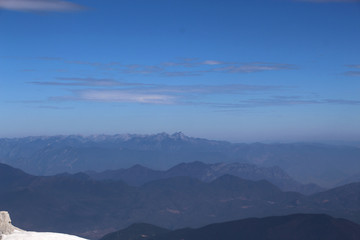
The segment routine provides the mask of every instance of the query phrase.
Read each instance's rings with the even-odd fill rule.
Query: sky
[[[49,0],[0,0],[0,137],[11,137],[78,134],[82,135],[132,133],[145,134],[182,132],[190,136],[239,142],[360,141],[360,0],[206,0],[85,0],[71,1]]]

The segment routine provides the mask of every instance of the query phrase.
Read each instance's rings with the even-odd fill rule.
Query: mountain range
[[[19,168],[29,173],[37,175],[51,175],[66,172],[74,173],[84,171],[98,171],[113,170],[121,168],[128,168],[136,164],[159,170],[167,169],[183,162],[189,162],[200,161],[206,163],[229,162],[235,162],[255,164],[261,167],[269,167],[278,166],[284,170],[297,181],[304,183],[315,183],[323,187],[333,187],[345,179],[357,173],[360,166],[360,148],[353,146],[342,146],[305,143],[271,144],[256,143],[250,144],[241,144],[188,137],[181,133],[175,133],[171,135],[164,133],[150,135],[138,135],[134,134],[116,135],[97,135],[84,137],[76,135],[44,137],[31,137],[7,139],[0,139],[0,162]]]
[[[0,208],[9,211],[16,226],[25,229],[44,232],[62,232],[92,239],[100,237],[107,233],[120,229],[137,222],[145,222],[154,224],[164,228],[173,229],[188,227],[200,227],[208,224],[252,217],[260,217],[298,213],[325,213],[337,217],[342,217],[360,223],[360,183],[351,184],[308,196],[293,192],[284,192],[266,180],[254,181],[246,180],[230,175],[224,175],[210,182],[205,182],[189,177],[174,177],[152,181],[137,187],[129,185],[121,181],[103,180],[94,180],[84,173],[74,174],[63,174],[52,176],[34,176],[0,163]]]
[[[190,163],[181,163],[165,171],[153,170],[142,166],[138,164],[128,169],[108,170],[100,173],[91,171],[86,173],[91,177],[98,180],[120,180],[125,182],[130,185],[139,186],[151,181],[168,178],[175,177],[185,176],[198,179],[204,182],[210,182],[222,176],[227,174],[254,181],[265,179],[266,180],[277,186],[284,191],[290,191],[299,192],[305,194],[310,194],[326,190],[314,184],[301,184],[293,179],[284,171],[278,167],[259,167],[253,164],[245,163],[223,163],[207,164],[200,162],[192,162]]]
[[[253,218],[228,222],[214,224],[196,229],[185,228],[173,231],[148,224],[134,224],[123,230],[108,234],[99,240],[179,240],[183,239],[190,240],[197,240],[201,239],[212,240],[217,240],[221,239],[232,240],[244,239],[249,240],[338,240],[358,240],[360,237],[360,225],[354,223],[344,219],[333,218],[327,215],[319,214],[294,214],[294,215],[260,218]]]
[[[345,185],[346,184],[356,182],[360,182],[360,172],[357,172],[359,173],[353,175],[349,177],[344,179],[337,184],[337,186]]]

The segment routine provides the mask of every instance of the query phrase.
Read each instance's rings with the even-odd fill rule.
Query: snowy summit
[[[25,231],[15,227],[11,224],[11,220],[8,212],[4,211],[0,211],[0,240],[86,240],[86,239],[75,236],[64,234],[43,232],[45,233],[37,232],[33,232]]]

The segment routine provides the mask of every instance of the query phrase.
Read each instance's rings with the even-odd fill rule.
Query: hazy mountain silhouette
[[[344,185],[324,192],[318,193],[313,195],[309,198],[312,203],[316,203],[316,208],[323,209],[328,209],[328,214],[336,214],[336,216],[349,218],[356,222],[360,223],[360,182],[356,182],[358,183],[353,183]]]
[[[360,182],[360,172],[358,173],[353,175],[340,181],[337,185],[337,186],[341,186],[347,184],[355,182]]]
[[[147,239],[166,233],[170,232],[170,230],[153,225],[144,223],[135,223],[125,229],[111,233],[108,234],[100,239],[101,240],[140,240]]]
[[[301,212],[306,213],[328,213],[334,216],[342,216],[352,220],[359,220],[359,206],[358,195],[360,191],[359,184],[351,184],[307,197],[296,192],[284,192],[266,180],[256,181],[245,180],[231,175],[224,175],[209,183],[203,182],[197,179],[186,177],[176,177],[158,180],[147,183],[139,187],[132,187],[121,181],[95,181],[85,174],[64,174],[46,177],[38,177],[32,176],[2,164],[0,168],[0,173],[6,172],[9,174],[1,175],[1,181],[15,183],[2,186],[0,193],[0,207],[10,212],[14,224],[20,228],[41,231],[62,232],[90,238],[95,238],[137,222],[145,222],[171,229],[186,227],[199,227],[207,224],[251,217],[259,217],[288,214]],[[328,206],[324,200],[329,200],[332,204]],[[338,196],[344,194],[344,199]]]
[[[248,144],[234,144],[227,142],[188,137],[181,133],[171,134],[161,133],[153,135],[98,135],[86,137],[73,135],[67,136],[41,137],[31,137],[12,139],[0,139],[0,162],[12,165],[32,174],[41,175],[49,175],[63,172],[96,171],[103,171],[111,169],[128,168],[136,164],[156,169],[167,169],[180,163],[199,161],[207,163],[226,162],[245,162],[264,167],[279,166],[297,181],[304,183],[315,183],[325,187],[333,186],[352,175],[357,174],[360,167],[360,148],[352,146],[342,146],[315,144],[264,144],[260,143]]]
[[[344,219],[334,218],[327,215],[319,214],[294,214],[294,215],[260,218],[253,218],[229,222],[219,223],[210,225],[196,229],[189,228],[172,231],[157,227],[157,226],[146,224],[134,224],[125,229],[107,235],[99,240],[138,240],[142,239],[153,240],[179,240],[183,239],[190,240],[197,240],[201,239],[212,240],[217,240],[221,239],[232,240],[244,239],[249,240],[337,240],[356,240],[360,238],[360,225],[354,223]]]
[[[259,167],[253,164],[243,163],[223,163],[207,164],[200,162],[193,162],[191,163],[182,163],[164,171],[153,170],[139,165],[135,165],[129,169],[109,170],[100,173],[94,172],[86,172],[93,178],[99,180],[121,180],[129,184],[129,185],[140,186],[148,182],[160,179],[182,176],[186,176],[198,179],[205,182],[210,182],[224,175],[233,175],[241,178],[255,181],[264,179],[267,180],[285,191],[294,191],[306,194],[311,194],[325,190],[315,184],[301,184],[293,179],[284,171],[278,167]]]

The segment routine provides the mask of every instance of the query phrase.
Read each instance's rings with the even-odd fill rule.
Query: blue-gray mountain
[[[227,162],[246,162],[265,167],[279,166],[297,180],[303,183],[315,183],[325,187],[335,186],[339,182],[352,175],[357,174],[360,167],[360,148],[349,146],[339,146],[315,144],[264,144],[260,143],[248,144],[234,144],[226,142],[187,137],[181,133],[177,133],[170,135],[163,133],[154,135],[116,135],[108,136],[104,135],[84,137],[80,136],[32,137],[13,139],[0,139],[0,162],[22,169],[30,173],[40,175],[49,175],[64,172],[75,172],[91,170],[102,171],[110,169],[128,168],[137,163],[155,169],[166,169],[182,162],[202,161],[206,163]]]
[[[260,217],[298,213],[325,213],[337,217],[342,217],[360,223],[360,183],[354,183],[320,193],[308,196],[293,192],[284,192],[266,180],[256,181],[245,180],[231,175],[224,175],[211,182],[207,183],[188,177],[176,177],[149,182],[139,187],[130,186],[120,181],[100,181],[94,180],[84,174],[65,174],[53,176],[39,177],[30,175],[6,165],[0,164],[0,208],[9,211],[15,225],[23,229],[31,229],[37,231],[62,232],[81,236],[92,239],[125,227],[135,222],[148,222],[166,228],[173,229],[187,227],[198,227],[213,223],[253,217]]]
[[[86,172],[93,178],[99,180],[121,180],[130,185],[136,186],[140,186],[148,182],[156,180],[174,177],[185,176],[197,179],[206,182],[210,182],[224,175],[231,175],[246,179],[255,181],[264,179],[277,186],[284,191],[293,191],[305,194],[310,194],[326,190],[314,184],[301,184],[293,179],[284,171],[278,167],[259,167],[253,164],[243,163],[223,163],[207,164],[200,162],[193,162],[191,163],[182,163],[171,168],[165,171],[153,170],[140,165],[136,165],[128,169],[110,170],[98,173],[96,172]]]
[[[294,214],[294,215],[270,217],[264,218],[253,218],[235,221],[213,224],[197,229],[192,229],[188,228],[172,231],[148,224],[134,224],[123,230],[108,234],[99,240],[180,240],[184,239],[189,240],[199,240],[203,239],[210,240],[217,240],[221,239],[228,240],[237,240],[241,239],[252,240],[356,240],[360,239],[360,225],[343,219],[333,218],[329,216],[321,214]]]
[[[360,182],[360,172],[357,172],[359,173],[353,175],[349,177],[344,179],[337,184],[339,186],[354,182]]]

